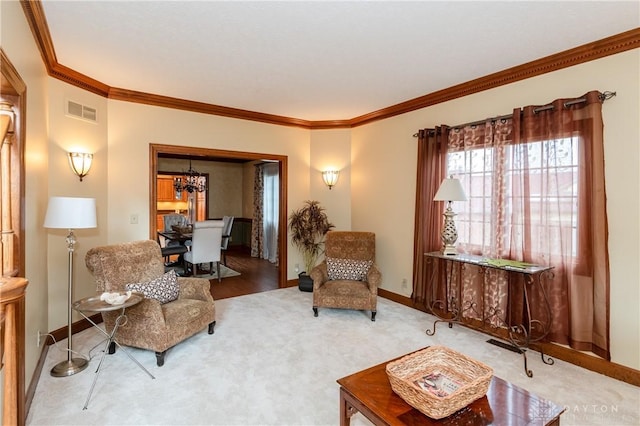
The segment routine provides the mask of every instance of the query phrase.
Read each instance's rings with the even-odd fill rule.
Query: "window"
[[[552,317],[549,340],[609,359],[609,267],[606,189],[604,177],[604,137],[602,117],[602,103],[614,95],[609,92],[591,91],[579,98],[557,99],[545,106],[529,106],[514,109],[512,114],[452,128],[446,125],[418,131],[418,177],[416,191],[416,236],[414,242],[414,259],[441,247],[440,233],[443,225],[441,204],[432,202],[441,180],[450,174],[460,178],[467,193],[468,201],[454,203],[458,233],[458,249],[464,252],[553,266],[553,272],[545,290],[527,294],[534,301],[530,312],[517,303],[507,310],[511,318],[522,316],[541,318],[544,313],[539,307],[549,303]],[[509,300],[521,300],[518,290],[501,274],[478,274],[471,268],[461,272],[459,281],[466,296],[485,306],[474,309],[486,317],[507,305]],[[447,295],[446,280],[437,280],[435,292],[427,285],[433,271],[427,263],[416,261],[414,265],[414,288],[412,299],[417,306],[428,306],[434,295]]]
[[[505,248],[510,247],[509,240],[520,240],[519,244],[528,244],[536,255],[547,254],[560,256],[563,248],[562,240],[569,235],[571,239],[571,255],[575,257],[578,238],[578,208],[579,138],[564,138],[560,139],[497,147],[483,147],[460,151],[449,152],[447,156],[447,175],[453,175],[461,179],[464,184],[469,201],[453,207],[457,214],[456,221],[459,237],[458,241],[468,252],[484,253],[494,242],[496,247]],[[509,257],[508,249],[495,252],[498,257]]]

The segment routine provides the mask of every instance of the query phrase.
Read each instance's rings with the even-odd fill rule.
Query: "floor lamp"
[[[73,229],[96,228],[96,206],[94,198],[50,197],[44,224],[44,228],[61,229],[68,229],[69,233],[66,238],[68,254],[68,328],[67,359],[55,365],[50,372],[53,377],[66,377],[78,373],[87,367],[88,361],[84,358],[72,358],[72,300],[73,278],[73,257],[76,240]]]
[[[457,251],[455,246],[458,236],[453,217],[456,215],[451,208],[452,201],[466,201],[467,199],[459,179],[454,178],[452,176],[443,180],[434,198],[434,201],[447,201],[447,208],[443,214],[445,218],[441,237],[443,244],[442,254],[447,255],[456,255]]]

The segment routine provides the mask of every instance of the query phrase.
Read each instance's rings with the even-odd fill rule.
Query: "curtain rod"
[[[469,126],[477,125],[485,123],[490,120],[492,122],[493,122],[513,117],[513,113],[496,117],[488,118],[484,120],[480,120],[457,125],[455,126],[451,126],[452,129],[457,129]],[[617,92],[605,91],[599,95],[599,99],[603,102],[617,95]],[[575,104],[581,103],[586,101],[586,98],[580,98],[576,99],[567,101],[563,104],[565,108]],[[542,106],[534,109],[533,112],[536,113],[554,108],[553,103],[548,105]],[[414,133],[412,137],[418,137],[418,133]]]

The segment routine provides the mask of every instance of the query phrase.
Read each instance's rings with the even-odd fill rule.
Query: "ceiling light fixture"
[[[177,193],[178,192],[186,191],[190,193],[197,192],[203,192],[207,189],[206,185],[206,181],[202,175],[198,172],[193,169],[191,164],[191,160],[189,160],[189,170],[185,172],[185,177],[178,177],[174,179],[174,187]]]

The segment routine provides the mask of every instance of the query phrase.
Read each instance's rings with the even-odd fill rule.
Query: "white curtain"
[[[279,207],[279,163],[270,163],[263,166],[263,181],[264,185],[263,194],[263,230],[264,240],[262,258],[267,259],[272,263],[278,264],[278,229]]]

